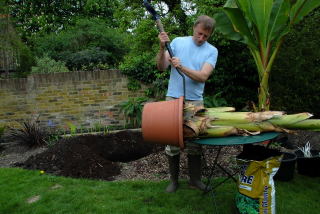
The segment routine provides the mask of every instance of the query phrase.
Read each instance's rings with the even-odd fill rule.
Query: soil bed
[[[106,135],[88,135],[66,138],[61,140],[49,148],[39,148],[32,150],[16,146],[16,151],[11,151],[7,150],[3,151],[0,157],[0,167],[6,166],[13,167],[21,167],[26,169],[43,170],[47,173],[63,176],[78,178],[85,178],[107,180],[109,181],[114,180],[141,179],[154,180],[169,179],[168,165],[163,145],[152,144],[144,142],[141,132],[128,130]],[[231,167],[236,164],[233,159],[241,150],[242,146],[231,146],[223,149],[220,155],[220,161],[223,166]],[[215,148],[203,146],[203,175],[206,176],[210,173],[210,167],[213,163],[216,152],[212,149]],[[188,171],[186,154],[182,151],[180,165],[181,171],[180,178],[188,178]],[[221,172],[217,171],[214,176],[222,176]],[[12,160],[14,156],[17,160]],[[7,159],[10,163],[5,163]]]

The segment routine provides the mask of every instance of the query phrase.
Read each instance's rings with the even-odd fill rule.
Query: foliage
[[[108,27],[117,27],[117,22],[113,17],[113,13],[114,9],[117,5],[117,1],[107,0],[84,0],[52,1],[42,1],[36,0],[24,1],[8,0],[9,9],[11,14],[14,18],[18,30],[21,34],[22,38],[29,43],[35,38],[52,32],[56,33],[64,29],[67,25],[74,24],[79,17],[103,17],[105,20]]]
[[[147,98],[143,97],[139,97],[135,98],[129,98],[129,100],[124,102],[121,105],[120,103],[121,112],[123,112],[126,119],[127,126],[128,125],[129,125],[135,128],[141,126],[142,112],[143,107],[143,103],[147,101]]]
[[[136,91],[140,89],[141,89],[141,85],[140,82],[135,79],[134,80],[131,76],[130,78],[129,76],[128,81],[127,87],[129,91]]]
[[[69,71],[65,65],[65,63],[60,61],[56,61],[47,56],[43,56],[42,58],[36,58],[36,66],[32,67],[32,69],[31,73],[50,73],[65,72],[69,72]]]
[[[222,92],[219,92],[214,95],[212,96],[205,96],[204,99],[204,105],[206,108],[219,107],[226,106],[228,105],[226,100],[222,97],[221,96]]]
[[[68,126],[69,130],[66,132],[70,133],[71,137],[72,136],[77,134],[77,126],[73,123],[71,122],[67,122],[66,125]]]
[[[0,50],[1,56],[0,60],[4,62],[4,60],[2,57],[9,59],[9,63],[14,63],[14,66],[8,64],[4,67],[8,75],[9,70],[13,71],[17,71],[20,75],[25,73],[30,72],[32,64],[34,66],[34,59],[32,54],[30,50],[21,40],[15,29],[12,24],[11,19],[7,13],[6,8],[2,10],[2,5],[0,5],[1,8],[0,13]]]
[[[52,134],[48,135],[48,136],[46,140],[45,139],[46,146],[51,147],[55,145],[61,138],[62,140],[62,137],[60,135],[56,134]]]
[[[152,83],[149,87],[149,88],[145,90],[145,95],[150,98],[155,98],[155,100],[164,100],[165,98],[166,93],[168,85],[169,79],[170,78],[166,78],[162,77],[163,78],[158,78],[152,82]],[[163,73],[166,75],[167,75],[167,73]]]
[[[41,127],[40,127],[38,123],[34,121],[30,120],[26,121],[21,124],[21,128],[8,128],[8,132],[6,133],[5,140],[11,142],[21,144],[30,147],[36,147],[46,145],[46,139],[48,135],[47,131]]]
[[[25,43],[20,43],[19,47],[20,53],[20,62],[18,67],[17,72],[23,75],[26,74],[27,74],[31,71],[32,67],[33,66],[34,66],[36,62],[35,63],[35,58],[32,52],[29,47],[24,44]]]
[[[120,66],[120,71],[121,69],[122,73],[141,81],[147,83],[152,83],[152,81],[157,78],[156,77],[158,72],[156,69],[155,60],[154,62],[155,52],[154,54],[142,52],[138,55],[132,54],[127,55],[124,59],[124,63],[123,61]]]
[[[37,56],[42,56],[46,53],[50,57],[58,61],[63,61],[70,70],[78,70],[85,66],[102,65],[100,64],[108,65],[109,68],[117,65],[122,59],[126,51],[126,48],[123,42],[124,36],[115,29],[108,28],[103,20],[99,19],[79,19],[74,26],[69,27],[58,34],[52,33],[38,39],[35,43],[35,52]]]
[[[227,0],[227,1],[223,8],[223,13],[219,13],[215,17],[220,24],[217,27],[218,30],[230,39],[241,42],[247,45],[256,63],[260,83],[258,99],[259,103],[258,110],[269,110],[270,103],[269,86],[269,78],[272,65],[282,43],[284,36],[288,34],[292,26],[297,23],[305,16],[320,5],[320,2],[316,0],[299,0],[295,1],[277,0],[262,1],[234,0]]]
[[[139,25],[137,31],[133,33],[137,35],[128,35],[126,42],[130,50],[129,54],[125,57],[123,62],[120,65],[120,70],[125,74],[132,77],[136,78],[136,79],[146,83],[151,83],[155,79],[158,72],[156,66],[155,61],[155,57],[157,48],[155,46],[157,35],[154,28],[151,34],[149,29],[153,28],[153,23],[151,20],[149,21],[146,20]],[[146,38],[141,37],[148,31],[149,31]]]
[[[297,112],[302,112],[306,111],[314,114],[316,118],[320,118],[320,97],[315,95],[320,94],[320,82],[318,81],[320,74],[319,59],[320,61],[320,49],[314,47],[320,47],[320,31],[318,30],[320,27],[320,8],[318,8],[305,18],[302,20],[301,24],[294,26],[292,32],[286,37],[273,67],[273,72],[277,75],[271,76],[270,83],[270,91],[272,95],[271,106],[274,109],[282,110],[290,113]]]

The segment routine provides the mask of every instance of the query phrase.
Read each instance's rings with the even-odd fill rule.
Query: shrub
[[[121,112],[123,112],[126,119],[126,124],[134,128],[140,127],[141,126],[142,116],[143,103],[147,101],[147,98],[143,97],[139,97],[135,98],[131,98],[127,101],[120,104]]]
[[[50,57],[58,61],[63,61],[70,70],[78,70],[85,66],[90,66],[100,64],[108,65],[110,67],[115,67],[122,59],[127,49],[123,41],[124,39],[124,35],[118,32],[117,29],[112,29],[108,28],[103,20],[97,19],[79,19],[75,25],[69,27],[57,34],[53,33],[36,39],[35,42],[34,50],[37,56],[40,57],[46,54]]]
[[[56,61],[47,56],[45,56],[41,58],[36,58],[36,66],[32,67],[32,69],[31,73],[50,73],[65,72],[69,72],[69,71],[65,65],[65,63],[60,61]]]
[[[8,61],[13,66],[6,65],[6,67],[12,71],[18,72],[12,76],[17,77],[21,76],[23,77],[27,75],[27,73],[31,71],[31,68],[34,64],[34,58],[32,53],[28,47],[24,44],[19,36],[16,31],[10,19],[0,18],[0,46],[1,60],[3,60],[2,55],[7,55]]]
[[[204,105],[206,108],[219,107],[226,106],[228,105],[226,100],[222,97],[221,96],[222,92],[219,92],[214,95],[212,96],[205,96],[204,99]]]
[[[36,63],[35,57],[34,56],[30,49],[26,45],[21,43],[19,48],[20,50],[20,62],[18,68],[17,67],[17,72],[21,74],[22,76],[26,76],[26,74],[30,73],[32,68]]]
[[[157,100],[164,100],[167,90],[169,79],[170,78],[157,78],[157,79],[153,81],[150,85],[148,89],[146,89],[145,93],[147,97],[151,98],[155,98]]]
[[[33,121],[29,120],[22,123],[21,128],[10,128],[8,129],[8,133],[6,133],[5,140],[9,142],[16,143],[27,146],[28,147],[34,147],[46,145],[46,139],[48,136],[48,134],[46,130],[39,126],[39,124]]]

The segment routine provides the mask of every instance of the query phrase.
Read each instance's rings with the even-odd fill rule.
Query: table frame
[[[234,176],[239,172],[237,171],[233,174],[228,171],[228,170],[221,166],[218,160],[222,149],[227,146],[238,145],[243,145],[256,143],[260,143],[266,141],[271,140],[275,138],[280,134],[276,132],[265,132],[267,133],[262,133],[258,135],[246,136],[233,136],[214,138],[208,138],[198,139],[194,141],[195,143],[203,145],[218,146],[218,148],[216,156],[215,156],[213,165],[210,170],[210,173],[207,180],[206,189],[204,190],[204,194],[213,191],[228,180],[231,179],[237,183],[237,179]],[[229,176],[217,184],[213,185],[212,184],[212,179],[214,171],[217,167]]]

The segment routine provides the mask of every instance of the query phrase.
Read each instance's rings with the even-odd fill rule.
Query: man
[[[176,69],[177,68],[182,72],[185,77],[186,89],[185,102],[190,102],[195,105],[203,105],[203,94],[205,82],[209,77],[214,69],[216,63],[218,52],[216,48],[207,42],[208,39],[214,31],[215,25],[215,20],[208,16],[203,15],[198,17],[193,27],[193,36],[178,37],[173,40],[170,45],[174,55],[171,59],[168,51],[165,50],[165,43],[170,41],[168,35],[164,32],[159,33],[160,49],[157,58],[157,66],[159,70],[164,71],[171,63],[171,71],[166,100],[170,100],[178,98],[183,95],[183,81]],[[186,142],[186,151],[188,155],[188,163],[190,180],[189,184],[193,187],[203,190],[205,190],[206,186],[201,180],[201,145],[190,142]],[[166,189],[167,192],[175,192],[178,187],[180,152],[179,147],[167,145],[165,150],[169,163],[170,178],[171,182]]]

